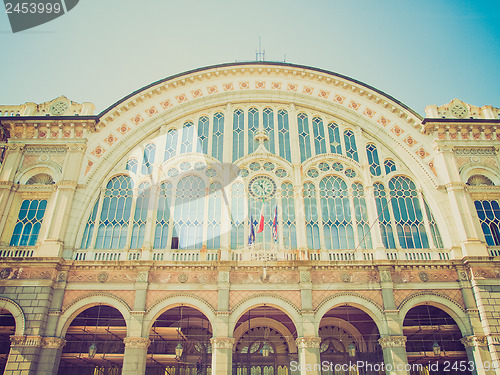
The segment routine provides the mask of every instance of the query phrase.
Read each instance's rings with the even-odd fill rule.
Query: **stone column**
[[[210,340],[212,347],[212,364],[211,373],[215,375],[216,374],[232,374],[232,361],[234,338],[224,337],[215,337]]]
[[[123,366],[122,371],[122,375],[138,375],[145,374],[146,368],[146,363],[147,351],[151,341],[147,338],[141,337],[125,337],[124,340],[125,347],[124,356]]]
[[[11,336],[11,346],[7,362],[4,373],[4,375],[35,375],[42,341],[42,336]]]
[[[379,339],[379,343],[383,349],[384,363],[387,375],[408,375],[410,374],[407,368],[408,362],[407,360],[406,345],[407,338],[404,336],[386,336]]]
[[[486,336],[476,336],[469,336],[463,337],[460,341],[464,346],[467,352],[468,360],[474,363],[473,375],[489,375],[498,374],[498,365],[494,366],[492,362],[491,356],[488,349],[488,344]]]
[[[44,337],[42,340],[42,344],[40,352],[39,360],[36,373],[38,375],[57,375],[60,362],[60,360],[64,345],[66,344],[66,340],[56,337]]]
[[[321,338],[317,337],[299,337],[296,341],[297,346],[298,350],[299,366],[300,371],[296,374],[307,375],[321,375],[321,371],[320,348]]]

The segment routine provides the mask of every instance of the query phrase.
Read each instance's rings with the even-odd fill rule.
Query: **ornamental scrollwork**
[[[319,349],[320,347],[321,342],[321,338],[319,337],[300,337],[296,339],[296,344],[299,349],[312,348]]]
[[[62,338],[54,337],[43,337],[42,340],[41,344],[42,348],[53,349],[61,349],[65,346],[66,342],[66,340]]]
[[[386,336],[388,337],[383,337],[379,339],[379,343],[383,349],[395,347],[405,347],[406,345],[407,337],[405,336]]]
[[[213,349],[232,349],[234,344],[234,338],[211,338],[210,341]]]
[[[125,337],[123,340],[126,349],[127,348],[148,348],[151,343],[151,340],[147,338],[139,337]]]
[[[486,346],[488,345],[486,336],[467,336],[460,339],[460,341],[464,346],[466,348],[474,347],[479,346]]]

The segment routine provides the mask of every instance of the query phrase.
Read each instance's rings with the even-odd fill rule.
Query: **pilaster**
[[[140,337],[125,337],[123,341],[125,345],[123,366],[122,369],[122,375],[141,375],[145,374],[146,368],[147,351],[149,346],[151,342],[148,338]]]
[[[36,374],[36,369],[40,352],[40,348],[42,345],[42,336],[11,336],[11,345],[7,363],[5,368],[4,375],[32,375]]]
[[[234,343],[234,338],[224,337],[215,337],[210,340],[212,347],[212,361],[211,374],[232,374],[232,351]]]
[[[60,362],[61,355],[64,347],[66,343],[66,340],[61,338],[55,337],[43,337],[40,352],[39,360],[36,373],[38,375],[57,375]]]
[[[407,367],[408,361],[407,362],[406,344],[407,338],[404,336],[387,336],[379,339],[379,343],[383,350],[384,362],[387,375],[408,375],[410,374]]]
[[[321,369],[320,350],[321,338],[309,336],[310,337],[300,337],[296,339],[296,344],[298,349],[299,365],[300,365],[298,374],[303,375],[321,375]]]
[[[499,366],[492,366],[492,361],[491,356],[488,350],[488,341],[486,336],[473,335],[464,337],[460,341],[464,346],[466,350],[469,361],[471,361],[475,364],[474,367],[473,375],[489,375],[498,374],[499,368],[493,369]]]

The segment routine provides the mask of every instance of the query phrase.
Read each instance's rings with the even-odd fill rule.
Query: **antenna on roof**
[[[261,47],[261,38],[259,35],[259,49],[260,50],[256,51],[256,61],[265,61],[265,50],[262,50]]]

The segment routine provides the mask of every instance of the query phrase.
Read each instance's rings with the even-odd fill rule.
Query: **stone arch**
[[[456,322],[463,336],[468,336],[473,334],[473,329],[463,307],[458,304],[457,302],[446,296],[437,293],[429,292],[420,292],[406,298],[399,306],[399,323],[402,331],[404,320],[410,309],[416,306],[428,304],[444,311]]]
[[[196,296],[185,294],[180,294],[171,296],[159,301],[149,308],[144,317],[142,325],[142,336],[147,338],[154,322],[162,313],[170,309],[181,305],[191,307],[203,313],[210,323],[211,325],[213,336],[218,338],[220,327],[216,324],[217,320],[213,307],[207,302],[201,298]]]
[[[460,172],[461,178],[464,183],[468,182],[469,178],[475,175],[481,175],[486,177],[492,181],[496,187],[500,185],[500,175],[498,170],[484,165],[479,165],[475,163],[468,163],[460,168]]]
[[[53,181],[56,183],[61,179],[61,175],[62,171],[60,166],[50,161],[43,162],[44,163],[26,167],[21,169],[18,173],[14,181],[21,185],[25,185],[30,178],[38,174],[46,174],[52,177]]]
[[[242,301],[232,308],[229,317],[228,336],[232,337],[237,322],[245,312],[252,308],[262,306],[270,306],[276,308],[281,311],[289,317],[295,326],[299,338],[302,334],[302,328],[300,323],[302,319],[299,309],[292,303],[288,300],[282,297],[265,294],[258,294],[250,297]]]
[[[15,320],[15,335],[20,336],[25,334],[25,326],[26,320],[22,308],[18,304],[11,300],[0,296],[0,308],[6,309],[11,313]]]
[[[316,310],[315,315],[315,331],[318,335],[321,320],[327,312],[337,306],[346,305],[357,308],[369,315],[376,325],[381,336],[388,334],[388,328],[385,323],[386,319],[380,307],[375,304],[369,299],[354,293],[342,293],[328,298],[321,303]]]
[[[285,339],[287,343],[289,349],[289,353],[297,353],[297,347],[292,335],[290,331],[282,323],[270,318],[253,318],[250,323],[250,325],[241,325],[235,330],[233,334],[234,340],[233,348],[236,348],[238,341],[241,337],[246,331],[246,328],[265,327],[273,328],[281,334]]]
[[[367,346],[365,341],[362,335],[358,329],[353,325],[351,323],[339,318],[335,317],[327,317],[320,320],[320,323],[318,329],[324,326],[333,326],[341,328],[345,330],[355,338],[358,343],[360,347],[361,352],[367,352]]]
[[[63,310],[56,327],[55,335],[58,337],[64,337],[68,328],[75,317],[83,311],[91,307],[102,304],[107,305],[116,309],[121,313],[127,325],[127,333],[129,337],[130,335],[131,328],[129,324],[131,316],[131,311],[128,305],[121,299],[111,294],[100,293],[98,294],[90,294],[78,299]]]

